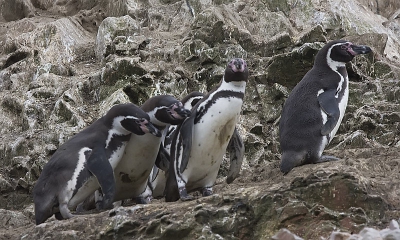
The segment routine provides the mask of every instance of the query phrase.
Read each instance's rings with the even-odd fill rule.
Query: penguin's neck
[[[226,82],[224,78],[223,78],[220,86],[219,86],[217,91],[225,90],[226,91],[240,92],[243,93],[245,92],[246,82],[244,81],[234,81]]]
[[[123,120],[127,118],[128,117],[121,116],[119,116],[115,118],[114,117],[111,128],[109,129],[108,134],[105,145],[106,148],[108,148],[111,142],[115,136],[126,136],[131,134],[131,132],[130,132],[123,127],[122,128],[121,121]]]
[[[338,72],[339,68],[345,67],[346,62],[341,62],[333,60],[330,56],[331,56],[331,52],[332,48],[330,49],[329,49],[326,56],[326,60],[327,64],[333,71]]]
[[[163,106],[161,107],[157,107],[152,110],[148,112],[145,112],[149,115],[150,121],[153,125],[154,125],[160,130],[162,130],[168,126],[170,125],[158,120],[155,115],[156,115],[157,111],[168,107]]]

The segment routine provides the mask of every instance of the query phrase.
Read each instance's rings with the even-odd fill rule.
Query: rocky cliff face
[[[71,239],[130,239],[134,236],[139,239],[268,239],[280,229],[285,228],[306,239],[326,237],[333,231],[359,232],[365,226],[385,228],[390,220],[399,218],[400,166],[399,147],[400,97],[400,3],[396,1],[345,0],[225,1],[190,1],[194,16],[185,1],[163,0],[78,0],[74,1],[22,0],[0,0],[0,155],[1,159],[0,182],[0,237],[5,238],[43,239],[48,238]],[[213,196],[189,202],[166,203],[160,199],[149,205],[134,205],[100,213],[88,213],[66,221],[51,220],[39,226],[33,225],[33,208],[31,192],[43,166],[58,147],[70,137],[101,116],[114,104],[131,101],[137,104],[156,94],[171,94],[179,98],[194,90],[205,92],[220,81],[226,62],[233,57],[243,57],[248,62],[251,74],[239,127],[245,141],[246,155],[241,176],[228,186],[223,180],[228,167],[223,166]],[[358,57],[347,66],[350,78],[350,97],[348,109],[338,133],[327,152],[341,158],[338,162],[301,166],[283,177],[278,168],[280,156],[277,138],[280,111],[289,92],[311,67],[315,54],[325,41],[342,38],[373,47],[373,54]]]

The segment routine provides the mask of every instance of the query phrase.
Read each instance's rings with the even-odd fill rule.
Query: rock
[[[7,225],[0,230],[1,239],[104,239],[115,238],[160,239],[269,239],[284,228],[291,232],[290,238],[297,236],[307,239],[345,238],[347,232],[353,232],[352,239],[361,238],[361,230],[366,227],[378,229],[393,219],[398,219],[399,166],[398,149],[400,145],[399,131],[400,47],[398,2],[393,0],[372,2],[363,0],[353,1],[234,1],[188,1],[194,10],[194,17],[185,1],[165,0],[161,1],[59,0],[0,0],[0,154],[3,166],[0,177],[0,207],[4,216],[19,216],[21,225]],[[226,63],[233,57],[244,57],[250,70],[243,109],[238,126],[246,148],[242,171],[237,179],[229,185],[224,182],[230,161],[226,155],[211,197],[202,197],[193,192],[196,199],[190,202],[165,203],[162,199],[155,199],[150,205],[122,207],[102,212],[86,212],[69,220],[59,221],[54,218],[39,226],[32,224],[34,215],[31,191],[43,167],[61,144],[105,113],[114,103],[133,102],[139,105],[152,95],[171,94],[180,99],[191,91],[207,92],[220,82]],[[282,106],[290,91],[312,66],[315,53],[329,40],[341,38],[373,47],[373,54],[355,58],[347,67],[350,79],[350,98],[346,114],[337,134],[326,153],[340,157],[339,161],[301,166],[285,176],[280,173],[279,119]],[[380,237],[389,239],[398,237],[396,223],[392,222],[389,228],[379,230]]]
[[[141,41],[136,39],[140,33],[139,24],[133,19],[129,15],[122,17],[109,17],[104,20],[99,27],[96,39],[96,55],[97,59],[103,63],[105,63],[105,58],[111,54],[123,52],[132,53],[139,50],[141,43],[144,49],[147,40],[142,37]]]
[[[277,240],[299,240],[303,239],[292,233],[289,230],[285,229],[281,229],[280,231],[273,236],[272,235],[272,239]]]
[[[117,0],[112,2],[105,0],[102,0],[98,1],[101,8],[104,9],[105,12],[107,16],[113,17],[117,17],[126,15],[128,10],[128,2],[130,1],[124,0]]]
[[[319,43],[309,44],[308,43],[289,53],[280,54],[273,57],[266,70],[267,74],[266,83],[278,83],[291,89],[295,86],[312,67],[314,63],[314,58],[318,50],[323,46]]]
[[[322,26],[318,24],[310,29],[308,29],[301,33],[298,40],[297,39],[296,45],[302,45],[306,43],[319,42],[326,42],[326,37],[327,33],[323,27],[324,26]]]
[[[9,192],[14,189],[12,187],[12,186],[1,174],[0,177],[0,193]]]
[[[338,232],[335,231],[330,235],[329,240],[346,240],[350,238],[351,236],[351,234],[350,233]]]
[[[14,0],[16,1],[8,0],[3,0],[2,3],[2,7],[0,13],[5,20],[8,21],[13,21],[22,19],[26,17],[32,17],[34,16],[36,12],[34,7],[31,2],[32,1],[26,0]]]
[[[33,223],[26,217],[26,216],[21,213],[17,211],[6,210],[4,209],[0,209],[0,227],[1,225],[3,229],[11,229],[20,227],[24,227],[29,225]]]
[[[389,224],[389,227],[387,227],[391,230],[395,230],[400,229],[399,224],[396,220],[392,219]]]

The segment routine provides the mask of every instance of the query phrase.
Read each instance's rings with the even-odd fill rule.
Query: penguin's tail
[[[166,173],[167,177],[167,181],[166,186],[164,190],[165,200],[167,202],[173,202],[179,200],[180,197],[177,183],[175,174],[173,170],[173,165],[171,165],[169,169]]]

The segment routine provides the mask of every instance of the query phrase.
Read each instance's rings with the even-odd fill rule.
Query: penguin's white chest
[[[147,184],[148,177],[155,163],[159,147],[162,139],[149,134],[142,135],[140,136],[132,134],[132,135],[126,147],[123,155],[117,166],[115,167],[114,172],[116,183],[116,193],[114,201],[136,197],[144,191]]]
[[[214,183],[229,141],[232,135],[240,114],[241,108],[243,102],[242,99],[236,98],[220,98],[210,107],[205,115],[194,126],[192,147],[190,157],[187,168],[183,173],[188,179],[186,186],[189,190],[195,188],[202,186],[212,186]]]
[[[339,110],[339,117],[337,122],[335,126],[331,132],[328,136],[323,137],[322,142],[320,148],[320,155],[321,155],[326,146],[330,143],[336,134],[338,130],[344,116],[345,112],[348,102],[349,90],[348,81],[348,77],[344,78],[343,76],[338,73],[341,77],[341,80],[338,86],[337,95],[336,93],[335,99],[332,99],[332,101],[337,101],[338,106]],[[322,122],[324,125],[327,121],[327,117],[328,118],[327,114],[321,109]],[[341,96],[341,98],[338,97]]]

